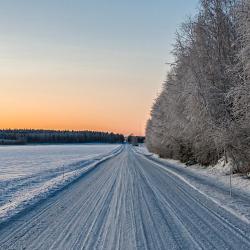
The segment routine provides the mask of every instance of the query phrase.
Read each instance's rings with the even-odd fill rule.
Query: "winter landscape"
[[[3,3],[0,18],[0,28],[2,36],[0,43],[0,88],[0,250],[95,249],[122,250],[223,249],[250,250],[250,0],[223,0],[131,1],[52,1],[47,0],[36,2],[15,0]]]
[[[52,145],[20,146],[0,147],[0,153],[1,163],[0,170],[1,174],[0,179],[0,190],[1,195],[0,208],[0,222],[7,219],[26,207],[27,206],[32,204],[37,200],[48,197],[47,196],[52,192],[61,188],[71,181],[75,179],[95,165],[100,161],[108,156],[115,154],[119,150],[120,146],[114,145],[105,145],[92,144],[88,145]]]

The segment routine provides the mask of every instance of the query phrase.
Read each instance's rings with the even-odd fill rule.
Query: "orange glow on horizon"
[[[143,123],[141,130],[140,128],[136,129],[135,128],[132,124],[118,124],[116,125],[115,121],[113,124],[107,123],[92,123],[94,124],[88,123],[80,123],[76,121],[75,125],[73,120],[72,124],[65,122],[54,122],[43,120],[42,121],[36,120],[29,120],[27,119],[23,120],[19,120],[9,119],[5,121],[1,121],[1,127],[0,129],[37,129],[60,130],[71,130],[84,131],[82,130],[97,131],[107,132],[120,133],[126,135],[132,134],[132,133],[136,135],[143,136],[144,134],[144,125]]]
[[[42,77],[35,81],[29,77],[23,77],[19,75],[17,78],[9,76],[8,81],[10,84],[6,85],[0,84],[1,89],[0,98],[0,112],[1,116],[0,125],[1,129],[16,128],[66,130],[83,130],[104,131],[124,134],[128,135],[132,133],[138,135],[144,135],[145,125],[148,118],[152,97],[146,91],[139,96],[140,88],[135,89],[132,85],[127,85],[126,89],[111,83],[104,83],[100,84],[98,80],[95,84],[83,84],[79,81],[71,85],[66,83],[64,79],[57,80],[60,84],[51,84],[47,78],[47,85],[40,83]],[[8,80],[0,76],[0,82]]]

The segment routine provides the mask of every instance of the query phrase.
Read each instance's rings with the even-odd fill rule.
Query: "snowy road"
[[[172,173],[165,167],[148,159],[142,155],[135,153],[131,147],[127,146],[120,154],[100,164],[77,181],[48,199],[27,210],[11,221],[0,225],[0,249],[111,249],[221,249],[250,249],[250,226],[222,208]]]

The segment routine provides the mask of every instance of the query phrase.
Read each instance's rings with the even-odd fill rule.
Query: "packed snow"
[[[56,190],[64,186],[92,167],[102,160],[118,152],[121,146],[116,144],[88,144],[84,145],[58,145],[14,146],[0,146],[0,222],[7,219],[40,199],[44,198]]]
[[[85,175],[56,194],[16,217],[6,223],[0,224],[0,250],[15,249],[24,249],[28,250],[43,249],[122,249],[126,250],[139,249],[235,249],[250,249],[250,225],[224,209],[185,180],[181,173],[177,174],[170,168],[152,158],[136,152],[132,147],[127,145],[115,156],[99,164]]]

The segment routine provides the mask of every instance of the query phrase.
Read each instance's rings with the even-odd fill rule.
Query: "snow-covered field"
[[[10,217],[36,201],[47,196],[52,192],[62,187],[66,184],[103,159],[117,152],[121,146],[116,144],[88,144],[84,145],[47,145],[25,146],[4,146],[0,147],[0,222]]]

